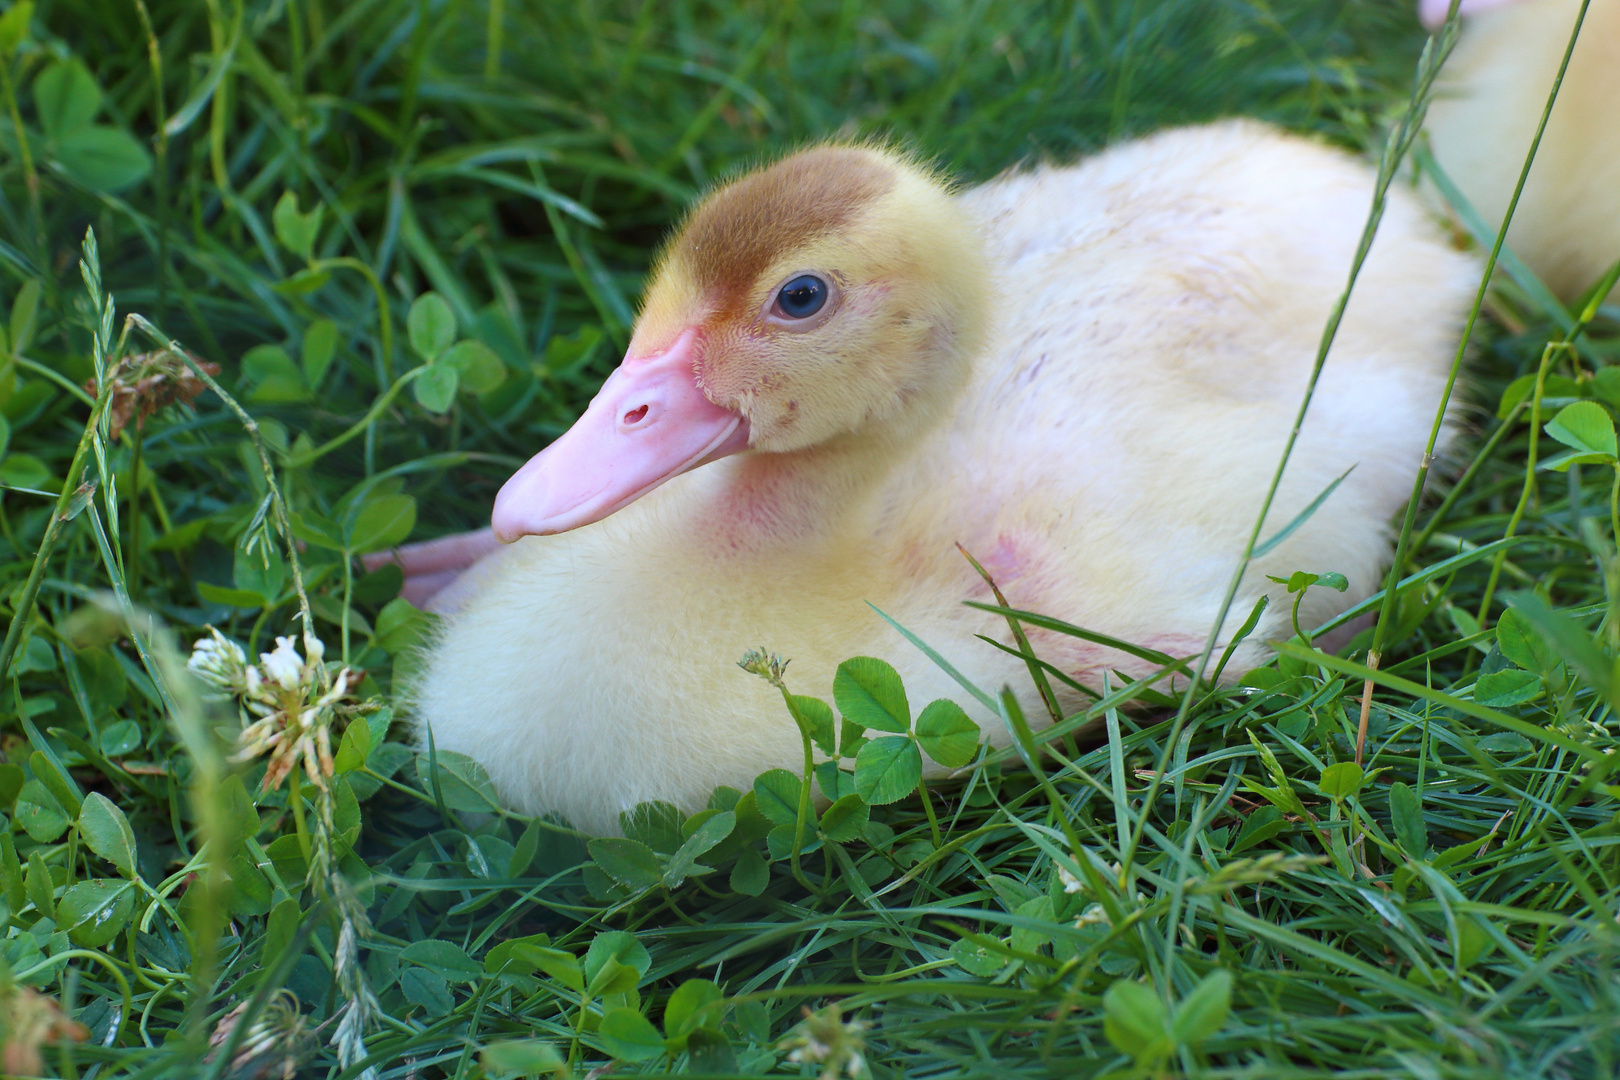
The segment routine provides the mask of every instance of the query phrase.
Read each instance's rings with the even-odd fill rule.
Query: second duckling
[[[1590,0],[1558,97],[1508,233],[1508,244],[1556,295],[1569,300],[1592,286],[1620,256],[1620,0]],[[1582,0],[1518,0],[1509,4],[1472,1],[1460,5],[1465,22],[1430,109],[1427,125],[1436,159],[1492,228],[1503,219],[1582,6]],[[1448,6],[1443,0],[1424,0],[1422,14],[1432,25],[1443,19]]]

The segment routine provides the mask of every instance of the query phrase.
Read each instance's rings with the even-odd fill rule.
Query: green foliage
[[[855,774],[857,791],[864,800],[875,805],[892,803],[911,793],[921,779],[921,758],[911,739],[890,736],[872,740],[862,747],[857,757]]]
[[[916,725],[917,740],[924,752],[932,759],[949,768],[958,768],[972,761],[978,748],[979,736],[978,728],[958,704],[941,698],[929,704],[918,717]]]
[[[1300,625],[1301,606],[1351,583],[1327,565],[1289,571],[1295,639],[1233,685],[1197,686],[1182,727],[1171,729],[1185,679],[1115,677],[1090,691],[1035,663],[1061,702],[1059,727],[1030,733],[1015,705],[1042,716],[1036,687],[982,687],[914,707],[896,670],[913,645],[840,665],[830,702],[794,693],[762,721],[797,728],[815,779],[778,769],[701,807],[639,806],[605,839],[507,810],[477,761],[424,744],[393,713],[434,620],[401,598],[397,567],[367,573],[357,556],[481,523],[504,475],[578,415],[626,344],[636,295],[659,238],[699,189],[744,163],[830,133],[894,137],[968,181],[1166,125],[1246,112],[1375,152],[1406,95],[1419,42],[1406,5],[1162,0],[1134,5],[806,4],[230,4],[59,2],[0,11],[0,310],[0,484],[0,565],[11,645],[0,791],[0,953],[13,981],[60,1000],[91,1038],[45,1049],[59,1075],[219,1077],[240,1073],[363,1076],[355,1041],[386,1077],[814,1074],[813,1042],[880,1077],[1181,1075],[1582,1076],[1614,1072],[1616,854],[1614,533],[1620,313],[1605,305],[1573,348],[1546,349],[1568,320],[1514,280],[1496,289],[1467,385],[1498,406],[1422,513],[1360,740],[1363,635],[1333,652],[1332,628]],[[228,761],[245,718],[180,675],[185,649],[211,623],[255,657],[300,632],[300,579],[329,660],[356,670],[359,710],[332,729],[330,789],[263,785],[264,760]],[[85,383],[116,356],[163,345],[137,326],[118,344],[129,311],[213,364],[255,428],[212,391],[86,442]],[[377,1007],[344,1049],[333,1044],[363,986]],[[180,633],[177,645],[117,614],[123,596]],[[61,528],[33,594],[25,588],[60,494]],[[264,1055],[248,1066],[205,1044],[234,1030]],[[1049,614],[1041,642],[1108,644]],[[1331,487],[1262,548],[1339,495]]]
[[[92,792],[84,803],[79,816],[78,826],[85,843],[94,853],[112,864],[127,878],[134,878],[137,853],[135,836],[124,812],[99,792]]]
[[[600,1037],[604,1047],[612,1057],[634,1062],[644,1061],[661,1056],[665,1050],[664,1041],[657,1029],[636,1010],[621,1007],[607,1012],[601,1022]]]
[[[318,204],[307,213],[300,213],[297,196],[292,191],[285,191],[277,202],[272,214],[272,220],[277,240],[292,253],[307,261],[312,260],[315,241],[319,233],[324,205]]]
[[[417,401],[431,412],[439,413],[449,409],[459,386],[481,395],[495,390],[505,378],[505,369],[499,357],[489,346],[478,340],[455,341],[457,330],[455,316],[448,303],[430,291],[420,296],[412,303],[407,316],[408,337],[412,349],[424,364],[417,374],[412,388]]]
[[[532,1077],[564,1074],[567,1064],[551,1044],[531,1039],[496,1042],[485,1046],[480,1055],[481,1062],[488,1075],[495,1077],[518,1075]]]
[[[365,502],[353,519],[346,536],[348,550],[363,553],[385,549],[397,545],[410,535],[416,521],[416,501],[409,495],[385,495]]]
[[[1219,1031],[1229,1015],[1233,980],[1229,972],[1217,971],[1206,976],[1174,1011],[1173,1018],[1151,987],[1129,980],[1116,981],[1104,995],[1105,1035],[1114,1046],[1144,1067],[1157,1066],[1181,1047],[1195,1047]]]
[[[907,733],[911,724],[910,708],[900,678],[893,668],[884,661],[869,657],[855,657],[840,664],[835,675],[834,694],[836,703],[845,720],[865,728],[886,732]]]
[[[1420,801],[1411,787],[1404,782],[1392,783],[1389,797],[1393,832],[1396,840],[1407,854],[1414,857],[1422,857],[1427,848],[1427,829],[1423,819]]]
[[[1319,789],[1332,800],[1339,801],[1355,794],[1362,786],[1364,775],[1362,767],[1354,762],[1337,762],[1323,770],[1318,781]]]
[[[133,907],[132,887],[127,883],[112,879],[94,879],[80,882],[69,887],[56,906],[55,918],[75,944],[90,948],[99,948],[106,945],[126,929]]]
[[[1548,434],[1574,451],[1573,455],[1564,455],[1548,461],[1545,467],[1563,471],[1572,465],[1594,463],[1613,464],[1616,459],[1616,438],[1613,420],[1604,407],[1592,401],[1580,401],[1565,407],[1544,427]]]
[[[103,92],[92,75],[78,59],[62,59],[49,64],[35,77],[32,87],[35,111],[44,137],[44,146],[72,179],[94,190],[108,192],[120,191],[142,180],[152,168],[149,155],[134,137],[119,127],[94,122],[103,107]]]

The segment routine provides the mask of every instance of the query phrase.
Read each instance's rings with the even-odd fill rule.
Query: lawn
[[[887,793],[824,768],[815,783],[842,798],[816,816],[796,776],[779,771],[693,815],[645,805],[607,842],[504,810],[470,759],[418,750],[397,699],[431,619],[399,599],[399,570],[364,571],[361,554],[482,524],[503,477],[568,425],[621,355],[655,245],[695,194],[730,171],[820,136],[882,134],[970,181],[1182,122],[1247,113],[1410,167],[1410,122],[1429,92],[1423,34],[1403,2],[1160,0],[1154,2],[483,0],[41,0],[0,12],[0,599],[7,627],[0,743],[0,1073],[73,1077],[457,1077],[621,1075],[955,1077],[1606,1077],[1620,1069],[1620,786],[1611,785],[1620,673],[1612,496],[1620,311],[1584,297],[1564,308],[1518,267],[1484,294],[1458,389],[1463,436],[1404,522],[1395,589],[1360,606],[1383,617],[1335,654],[1296,636],[1263,668],[1180,695],[1130,680],[1038,735],[996,687],[979,689],[1016,735],[1013,751],[986,751],[915,728],[922,751],[979,762],[960,779]],[[809,739],[831,740],[833,712],[876,731],[909,724],[844,691],[832,703],[794,707]],[[304,742],[265,742],[287,702],[324,694]],[[1593,449],[1563,471],[1539,466],[1577,434]],[[228,641],[267,659],[256,691]],[[891,678],[863,661],[844,685]],[[1363,710],[1369,646],[1382,657]],[[311,664],[301,616],[325,649]]]

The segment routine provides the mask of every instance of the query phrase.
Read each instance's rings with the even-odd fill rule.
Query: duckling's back
[[[1069,621],[1172,652],[1196,652],[1253,522],[1292,425],[1328,318],[1342,292],[1371,206],[1373,170],[1349,154],[1245,120],[1160,133],[1066,168],[1043,167],[1004,178],[962,196],[983,222],[993,261],[1003,267],[997,335],[953,429],[898,498],[917,534],[950,532],[997,570],[1013,603],[1062,614]],[[1392,189],[1376,242],[1361,272],[1266,529],[1274,533],[1347,469],[1355,470],[1307,524],[1253,568],[1233,622],[1241,619],[1272,573],[1339,571],[1350,580],[1352,599],[1372,592],[1387,554],[1387,523],[1411,490],[1477,275],[1472,260],[1449,247],[1409,191]],[[1307,602],[1306,619],[1347,602],[1333,595]]]

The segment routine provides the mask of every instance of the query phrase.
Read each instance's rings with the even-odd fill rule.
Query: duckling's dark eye
[[[777,296],[777,306],[783,315],[792,319],[805,319],[819,312],[827,301],[828,286],[821,278],[811,275],[801,275],[783,286]]]

